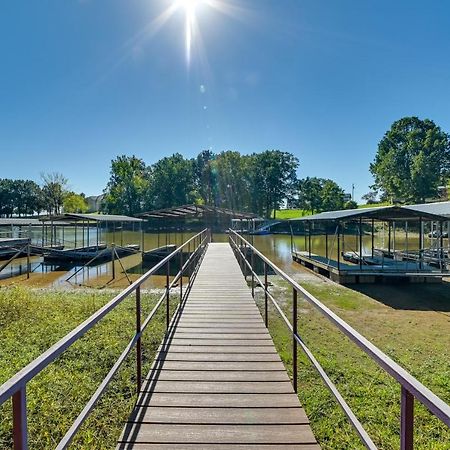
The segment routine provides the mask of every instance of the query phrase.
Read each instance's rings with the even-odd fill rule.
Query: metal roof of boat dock
[[[420,204],[411,205],[407,205],[407,208],[426,213],[441,215],[446,217],[447,219],[450,218],[450,201],[445,201],[441,202],[437,202]]]
[[[306,221],[310,222],[327,221],[348,221],[354,219],[360,219],[391,220],[419,220],[419,218],[436,221],[444,221],[449,219],[444,216],[411,207],[397,206],[379,206],[381,207],[364,208],[323,212],[313,215],[290,219],[292,221]]]
[[[69,213],[57,216],[52,216],[41,219],[46,222],[51,221],[55,221],[78,222],[82,221],[101,222],[142,222],[143,220],[139,218],[129,216],[121,215],[95,214],[88,214]]]
[[[216,214],[233,217],[239,219],[253,219],[258,217],[257,214],[246,212],[239,212],[228,209],[205,205],[200,205],[190,204],[175,207],[155,210],[153,210],[139,214],[139,216],[151,219],[174,219],[188,217],[200,217],[206,214]]]
[[[41,225],[41,223],[40,219],[36,218],[0,218],[0,226],[16,226]]]

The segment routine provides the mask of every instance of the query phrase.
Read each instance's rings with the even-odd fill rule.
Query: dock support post
[[[388,223],[388,255],[390,258],[391,254],[391,229],[392,225],[390,220]]]
[[[337,227],[337,266],[338,272],[340,269],[340,224],[338,224]]]
[[[325,234],[325,256],[328,261],[328,232],[326,229]]]
[[[372,259],[374,256],[374,219],[372,219],[371,222],[371,253]]]
[[[297,380],[298,376],[297,369],[297,342],[296,338],[297,332],[297,290],[293,287],[293,320],[292,325],[293,323],[293,343],[292,341],[293,347],[292,362],[293,384],[294,392],[298,392]]]
[[[138,337],[136,344],[136,375],[137,389],[137,393],[139,393],[142,383],[142,344],[141,337]],[[136,334],[141,334],[141,290],[139,285],[136,290]]]
[[[360,271],[362,270],[363,258],[363,249],[362,230],[362,219],[360,216],[359,221],[359,263]]]
[[[423,231],[423,224],[422,217],[420,217],[419,220],[419,268],[421,271],[422,267],[422,262],[424,246]]]
[[[414,397],[406,388],[402,386],[401,389],[401,428],[400,432],[401,436],[401,450],[413,450],[414,418]]]
[[[308,222],[308,244],[309,258],[311,258],[311,224],[312,223]]]
[[[27,245],[27,279],[31,278],[30,277],[30,257],[31,241],[31,237]]]
[[[115,245],[113,242],[111,251],[112,255],[112,275],[113,281],[115,278]]]
[[[306,225],[306,221],[303,225],[304,239],[304,250],[306,253],[307,249],[307,242]]]
[[[31,266],[30,265],[30,255],[31,249],[32,237],[31,224],[29,224],[28,227],[28,237],[27,254],[27,279],[31,278],[30,277]]]

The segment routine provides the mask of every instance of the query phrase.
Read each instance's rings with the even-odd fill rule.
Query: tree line
[[[110,179],[104,192],[103,210],[108,213],[125,213],[131,215],[147,210],[168,208],[192,203],[224,208],[244,212],[250,212],[266,217],[275,216],[277,210],[283,205],[316,211],[328,209],[339,209],[345,207],[344,192],[334,181],[315,178],[298,179],[297,172],[299,161],[292,153],[275,150],[269,150],[259,153],[244,155],[236,151],[227,151],[216,154],[208,149],[199,153],[197,157],[188,159],[177,153],[161,159],[154,164],[149,166],[141,159],[135,156],[119,156],[111,162]]]
[[[86,212],[88,209],[84,194],[77,194],[69,190],[67,186],[68,181],[62,174],[56,173],[41,175],[41,186],[32,180],[12,179],[0,179],[0,217],[26,216],[30,216],[44,212],[53,215],[59,214],[63,211],[68,212]]]
[[[205,149],[194,158],[185,158],[180,152],[164,158],[148,166],[144,160],[135,156],[119,156],[111,161],[110,177],[104,192],[102,211],[108,213],[134,215],[147,210],[168,208],[192,203],[220,207],[269,217],[284,205],[314,213],[322,211],[357,207],[356,203],[348,200],[342,188],[333,180],[315,177],[297,178],[299,160],[291,153],[278,150],[271,150],[245,155],[235,151],[213,152]],[[392,203],[417,203],[448,196],[450,173],[450,136],[429,119],[422,120],[416,117],[405,117],[392,124],[379,143],[375,158],[368,168],[375,179],[371,191],[362,197],[369,203],[383,202]],[[0,216],[6,217],[38,214],[42,212],[57,214],[63,212],[85,212],[88,208],[84,194],[78,194],[68,189],[68,181],[61,173],[42,175],[40,185],[31,180],[0,179]]]

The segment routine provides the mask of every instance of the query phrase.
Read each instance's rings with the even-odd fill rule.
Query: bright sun
[[[196,25],[196,10],[200,3],[204,3],[206,0],[177,0],[178,7],[183,7],[185,11],[185,38],[186,60],[187,64],[190,65],[191,57],[191,52],[193,37],[195,31]]]

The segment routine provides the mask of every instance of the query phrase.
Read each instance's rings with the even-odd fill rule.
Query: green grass
[[[311,211],[300,209],[287,209],[283,210],[277,210],[276,213],[276,219],[287,219],[296,218],[308,215],[311,215]],[[271,217],[272,219],[273,217],[273,212],[272,210]]]
[[[30,449],[54,448],[97,388],[133,335],[135,319],[134,296],[130,297],[105,318],[27,385]],[[0,288],[0,385],[74,328],[112,298],[114,294],[97,291],[79,291],[59,292],[12,287],[14,288]],[[78,432],[71,448],[88,449],[113,448],[135,401],[135,353],[133,350],[89,418]],[[144,373],[148,371],[153,357],[165,331],[164,319],[161,312],[147,328],[143,341]],[[11,402],[6,402],[0,409],[0,449],[11,448]],[[155,295],[142,294],[143,313],[147,315],[156,300]]]
[[[406,287],[377,286],[364,288],[365,293],[329,283],[302,284],[318,298],[431,389],[445,401],[450,403],[450,321],[448,288],[444,295],[444,287],[411,286],[409,296]],[[400,386],[335,327],[303,299],[299,303],[299,333],[340,391],[379,448],[386,449],[399,449]],[[312,428],[323,449],[360,449],[364,448],[340,408],[302,352],[299,350],[299,397],[311,421]],[[416,402],[415,413],[415,449],[449,450],[450,430],[426,410],[420,403]],[[272,308],[269,322],[271,335],[288,371],[292,372],[292,340],[284,324]],[[273,292],[290,319],[292,315],[291,291],[285,283],[274,277]],[[429,310],[428,300],[435,308],[442,302],[438,312]],[[371,296],[375,290],[381,294],[377,301]],[[394,305],[387,304],[389,298],[396,298]],[[261,294],[257,302],[261,305]]]
[[[378,203],[370,204],[366,204],[358,205],[358,208],[369,208],[385,206],[393,206],[388,202],[380,202]]]

